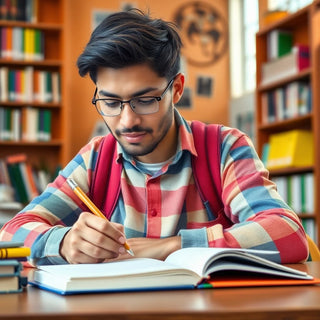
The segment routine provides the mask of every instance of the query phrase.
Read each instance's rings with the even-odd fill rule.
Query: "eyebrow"
[[[148,87],[144,89],[143,89],[132,94],[131,97],[136,97],[141,96],[152,91],[158,90],[158,88],[152,87]],[[107,91],[103,90],[99,90],[98,93],[98,94],[102,96],[116,98],[121,99],[123,98],[113,93],[111,93]]]

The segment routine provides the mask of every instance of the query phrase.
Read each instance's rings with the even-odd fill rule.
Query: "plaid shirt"
[[[195,184],[191,166],[191,154],[196,154],[193,138],[189,124],[175,111],[176,120],[179,127],[179,140],[176,154],[172,161],[164,165],[156,174],[149,175],[142,164],[125,154],[118,143],[118,161],[123,161],[123,169],[121,179],[121,194],[110,220],[124,224],[126,237],[145,237],[160,238],[181,235],[182,247],[199,246],[248,248],[279,251],[278,261],[283,263],[298,262],[306,259],[308,255],[307,243],[303,228],[297,216],[280,197],[276,190],[275,184],[268,179],[268,173],[257,155],[250,139],[237,129],[222,127],[221,164],[222,200],[224,204],[225,213],[234,225],[227,229],[209,220]],[[8,223],[4,226],[0,233],[0,240],[22,240],[32,248],[31,264],[67,263],[59,254],[60,242],[84,209],[78,199],[66,182],[66,177],[72,177],[87,194],[89,190],[102,137],[95,137],[86,145],[79,152],[42,194],[36,198]]]

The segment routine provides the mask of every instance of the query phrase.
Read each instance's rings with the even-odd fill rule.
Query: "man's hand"
[[[60,245],[60,253],[63,258],[70,263],[94,263],[101,262],[107,259],[113,259],[126,252],[123,244],[125,243],[126,239],[123,232],[123,225],[112,223],[107,220],[102,219],[88,212],[83,212],[77,221],[65,236]]]
[[[166,238],[161,239],[145,238],[133,238],[127,239],[127,242],[134,253],[134,257],[131,256],[127,253],[123,254],[114,259],[106,259],[107,262],[116,260],[120,260],[124,259],[141,257],[147,258],[151,258],[163,260],[171,253],[181,248],[181,237],[177,236]]]

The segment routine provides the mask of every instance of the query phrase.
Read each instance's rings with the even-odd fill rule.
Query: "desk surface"
[[[63,296],[30,287],[23,293],[0,295],[0,319],[18,319],[22,320],[31,319],[74,319],[86,320],[113,319],[142,320],[151,319],[155,320],[162,319],[172,319],[176,320],[189,319],[244,319],[248,320],[253,319],[320,319],[320,286],[266,287],[252,288],[214,289],[200,290],[117,293],[106,293]],[[309,262],[304,265],[300,265],[296,268],[306,271],[316,277],[320,278],[320,262]]]

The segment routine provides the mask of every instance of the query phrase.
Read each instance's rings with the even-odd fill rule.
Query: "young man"
[[[209,214],[200,197],[191,164],[193,157],[197,157],[196,147],[190,125],[173,106],[182,96],[184,85],[184,76],[179,71],[181,41],[172,24],[159,20],[154,20],[136,10],[109,15],[96,29],[78,60],[80,76],[89,75],[97,87],[92,100],[116,141],[116,158],[109,164],[103,163],[99,158],[104,137],[97,137],[84,146],[47,189],[4,227],[0,235],[1,240],[22,240],[32,249],[31,264],[67,263],[91,263],[130,258],[124,247],[126,241],[137,257],[149,257],[163,259],[170,253],[182,247],[195,246],[254,248],[279,251],[278,260],[283,263],[304,261],[309,254],[304,231],[296,214],[286,205],[278,194],[275,186],[268,178],[268,173],[259,159],[249,138],[238,130],[226,127],[221,128],[221,154],[219,158],[222,191],[223,217],[227,223],[209,219]],[[107,166],[107,171],[117,165],[121,165],[120,194],[115,195],[110,222],[88,212],[66,182],[67,177],[74,179],[85,192],[95,199],[92,189],[98,167]]]

